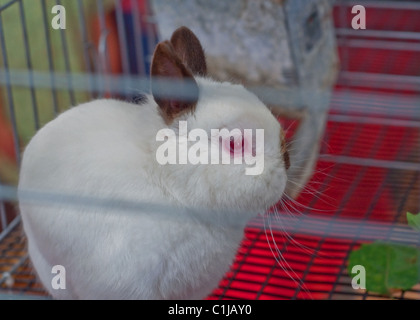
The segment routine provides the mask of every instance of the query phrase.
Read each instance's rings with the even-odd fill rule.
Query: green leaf
[[[349,259],[348,271],[351,276],[351,271],[354,265],[360,265],[364,267],[366,272],[366,290],[376,292],[382,294],[389,294],[391,289],[397,289],[406,290],[411,288],[415,285],[420,282],[420,250],[413,247],[401,245],[384,243],[385,242],[376,242],[369,244],[364,244],[357,250],[351,252]]]
[[[413,214],[409,212],[407,212],[407,220],[409,225],[413,228],[420,231],[420,213],[418,214]]]

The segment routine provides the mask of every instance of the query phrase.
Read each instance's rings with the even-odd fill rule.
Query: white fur
[[[32,190],[106,199],[165,204],[169,210],[160,214],[145,211],[133,213],[120,209],[104,207],[86,207],[66,205],[41,205],[20,201],[20,208],[25,232],[28,238],[29,254],[42,283],[54,298],[97,299],[192,299],[203,298],[215,288],[231,264],[243,234],[243,228],[252,216],[264,211],[280,199],[286,185],[286,174],[280,150],[280,125],[265,106],[252,94],[239,85],[215,82],[209,79],[197,78],[200,96],[195,113],[181,117],[188,122],[188,129],[199,128],[207,130],[219,128],[265,128],[265,168],[263,174],[256,176],[245,176],[245,165],[159,165],[155,158],[157,131],[165,127],[153,98],[149,96],[147,104],[139,105],[113,100],[96,100],[70,109],[49,123],[34,136],[24,152],[18,191]],[[51,286],[51,267],[58,264],[66,267],[66,290],[54,290]],[[218,210],[209,220],[208,209]],[[187,211],[186,207],[198,207]]]

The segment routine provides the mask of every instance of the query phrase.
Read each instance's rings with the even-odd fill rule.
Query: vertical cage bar
[[[83,53],[85,64],[85,66],[86,70],[89,75],[89,93],[91,98],[95,97],[94,96],[94,93],[95,81],[91,75],[94,71],[91,64],[89,51],[90,51],[92,47],[90,42],[89,41],[87,33],[86,20],[85,18],[84,7],[81,0],[78,0],[78,6],[79,20],[81,33],[83,44]]]
[[[116,13],[118,32],[119,39],[120,45],[120,49],[123,71],[124,74],[127,75],[129,74],[129,57],[127,47],[127,43],[125,25],[122,6],[121,7],[121,2],[120,0],[116,0]]]
[[[419,187],[419,191],[418,204],[418,210],[420,213],[420,189]]]
[[[105,16],[105,9],[103,4],[103,0],[97,0],[97,4],[99,20],[100,32],[99,46],[102,46],[102,48],[99,48],[100,60],[101,65],[100,66],[99,70],[104,73],[108,73],[109,69],[108,53],[107,42],[106,40],[109,32],[107,28]]]
[[[52,52],[52,48],[50,36],[49,31],[49,26],[46,7],[46,0],[41,0],[42,11],[43,17],[44,33],[46,42],[47,52],[48,65],[50,76],[50,81],[51,91],[53,102],[53,110],[55,115],[57,115],[59,111],[58,104],[57,92],[55,88],[55,75],[54,77],[55,71],[53,57]]]
[[[0,219],[1,225],[0,232],[1,232],[7,228],[7,220],[5,206],[3,201],[0,201]]]
[[[10,121],[11,121],[13,132],[13,138],[16,157],[19,165],[21,160],[19,139],[17,125],[13,95],[12,91],[10,75],[9,70],[9,64],[7,54],[5,39],[4,35],[3,18],[0,11],[0,43],[2,52],[3,66],[5,70],[6,90],[8,98],[9,104]]]
[[[99,31],[98,48],[96,48],[98,56],[97,66],[96,71],[103,75],[107,75],[110,70],[110,63],[109,59],[107,43],[108,39],[109,31],[107,28],[105,16],[105,10],[103,0],[97,0],[96,3],[98,11],[99,25]],[[99,91],[99,96],[102,98],[109,88],[109,84],[102,78],[104,77],[99,77],[100,90]]]
[[[145,1],[147,8],[147,14],[145,18],[147,32],[148,48],[148,56],[146,57],[148,64],[151,64],[151,62],[153,51],[158,39],[157,40],[157,35],[155,31],[156,22],[153,11],[152,10],[152,6],[150,5],[150,1],[146,0]]]
[[[133,20],[133,24],[135,40],[134,44],[135,46],[137,65],[137,73],[141,75],[145,75],[147,71],[145,70],[144,55],[144,51],[142,35],[141,20],[141,16],[140,11],[137,0],[131,0],[132,14]]]
[[[121,60],[122,64],[124,77],[123,84],[124,88],[128,87],[126,78],[130,74],[129,57],[127,45],[126,31],[125,24],[121,2],[121,0],[116,0],[116,13],[118,33],[120,45]],[[125,93],[123,94],[127,98],[129,94]]]
[[[68,49],[67,39],[65,30],[61,29],[60,28],[62,50],[64,58],[66,76],[67,78],[68,90],[71,104],[74,106],[76,102],[72,81],[71,69],[69,56]],[[57,5],[61,5],[61,0],[56,0]]]
[[[34,117],[35,128],[37,131],[40,127],[40,123],[39,119],[37,102],[35,90],[34,85],[33,74],[33,70],[30,51],[30,47],[29,43],[27,30],[26,19],[23,4],[21,0],[19,2],[19,9],[21,21],[23,35],[24,47],[26,62],[28,73],[30,88],[33,115]]]

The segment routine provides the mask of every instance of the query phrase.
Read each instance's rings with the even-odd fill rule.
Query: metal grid
[[[7,237],[0,242],[0,273],[3,275],[1,284],[0,297],[7,297],[6,294],[23,295],[36,296],[45,296],[46,294],[41,284],[38,283],[30,264],[29,260],[27,256],[25,240],[20,225],[18,225],[9,232]]]
[[[251,222],[245,231],[245,236],[232,267],[208,299],[380,299],[384,298],[373,293],[352,289],[346,267],[348,255],[363,242],[381,239],[411,244],[420,244],[420,236],[405,226],[405,211],[420,212],[420,62],[418,58],[420,49],[420,4],[415,2],[371,1],[362,2],[367,7],[368,30],[360,32],[349,29],[351,18],[350,9],[353,3],[346,1],[336,1],[334,12],[342,69],[333,95],[326,133],[314,176],[297,200],[285,204],[286,208],[280,207],[281,219],[259,218]],[[98,45],[87,32],[89,19],[85,2],[77,1],[78,19],[82,37],[84,65],[77,69],[72,64],[68,40],[62,31],[56,48],[51,32],[46,25],[49,1],[41,0],[47,62],[43,88],[38,88],[39,70],[29,54],[25,57],[27,73],[27,93],[31,103],[35,131],[46,121],[39,114],[39,95],[41,90],[47,91],[54,115],[74,102],[103,95],[108,96],[112,85],[99,85],[102,74],[113,71],[107,63],[110,53],[105,45],[96,54],[93,48]],[[22,230],[9,203],[0,202],[2,225],[0,232],[0,283],[0,295],[14,293],[16,297],[46,296],[29,266]],[[20,150],[19,125],[16,121],[15,84],[14,75],[7,72],[10,68],[7,50],[3,12],[14,9],[22,27],[22,47],[27,54],[30,50],[25,14],[24,0],[13,0],[0,2],[0,40],[2,55],[3,77],[2,84],[14,129],[16,150]],[[115,10],[121,51],[120,55],[127,58],[118,72],[127,75],[144,71],[147,58],[143,59],[141,44],[133,47],[137,59],[130,59],[125,30],[128,26],[121,23],[124,9],[117,0]],[[81,94],[74,76],[78,72],[91,72],[99,77],[88,77],[87,91]],[[99,29],[106,29],[107,18],[103,1],[96,1]],[[395,294],[395,299],[420,299],[420,284],[411,290]],[[148,40],[155,43],[152,19],[148,16]],[[134,21],[137,34],[142,27],[139,15]],[[57,50],[62,53],[63,61],[56,63]],[[120,91],[121,95],[131,95],[131,91]],[[123,83],[121,88],[127,88],[127,83]],[[15,155],[19,162],[19,151]]]
[[[70,106],[92,99],[104,97],[112,97],[130,99],[140,91],[147,90],[148,80],[140,78],[148,75],[147,70],[157,38],[153,17],[146,1],[143,7],[139,9],[137,0],[100,0],[96,1],[40,0],[36,1],[18,0],[1,0],[0,5],[0,82],[2,106],[10,118],[10,132],[12,136],[13,146],[6,146],[14,153],[9,156],[12,162],[20,163],[21,151],[33,134],[43,125]],[[11,298],[47,296],[41,285],[37,280],[27,255],[24,236],[16,209],[15,195],[13,191],[11,196],[4,188],[0,191],[0,298]],[[51,29],[51,8],[55,5],[65,5],[67,25],[73,22],[70,33],[63,29],[55,30]],[[17,112],[28,113],[27,121],[19,121]],[[111,57],[119,61],[117,65],[111,63]],[[142,41],[131,41],[130,37],[135,37]],[[0,188],[8,185],[0,181]],[[112,51],[112,47],[121,49],[117,52]],[[133,74],[140,77],[129,77]]]
[[[418,58],[420,49],[420,25],[418,21],[420,10],[419,3],[366,2],[368,25],[371,30],[363,33],[348,29],[352,18],[350,8],[356,3],[338,2],[335,8],[335,18],[342,69],[331,103],[331,109],[319,161],[314,175],[305,192],[301,194],[296,203],[289,204],[289,210],[297,214],[327,218],[321,223],[315,219],[306,224],[300,219],[296,219],[288,230],[291,238],[284,236],[284,220],[279,226],[267,245],[267,234],[262,228],[264,221],[253,221],[247,231],[247,237],[230,272],[210,298],[250,299],[385,299],[377,294],[352,288],[346,265],[350,252],[367,240],[391,240],[418,244],[419,235],[402,226],[407,211],[418,212],[420,207],[420,62]],[[393,299],[420,299],[420,284],[411,290],[395,293]],[[273,257],[272,248],[275,242],[279,250],[278,256],[289,264],[284,266],[289,273],[282,269]],[[351,226],[351,222],[339,223],[342,218],[357,218],[355,225]],[[290,272],[295,272],[295,281],[291,280]],[[378,226],[379,221],[388,223]]]

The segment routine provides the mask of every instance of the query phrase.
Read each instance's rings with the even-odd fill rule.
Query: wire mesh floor
[[[18,225],[9,233],[7,237],[0,242],[0,275],[2,273],[0,289],[0,298],[2,297],[7,298],[8,294],[13,295],[14,298],[24,295],[28,298],[31,296],[47,296],[42,286],[38,281],[30,265],[30,261],[27,257],[27,253],[25,239],[23,232],[20,225]]]
[[[280,216],[289,218],[289,211],[300,217],[326,218],[327,224],[343,218],[356,219],[357,223],[353,229],[337,229],[324,234],[315,232],[315,224],[312,235],[301,225],[297,224],[286,233],[276,226],[266,232],[264,228],[266,220],[259,218],[251,222],[245,231],[245,236],[231,269],[220,282],[217,288],[209,295],[208,299],[386,299],[380,295],[362,290],[353,290],[347,270],[347,262],[350,252],[371,238],[388,239],[399,236],[400,226],[406,224],[405,215],[407,211],[418,213],[420,209],[420,65],[419,55],[420,10],[379,8],[367,7],[369,32],[362,34],[348,28],[352,17],[346,3],[339,2],[334,11],[342,69],[331,102],[329,118],[319,160],[313,177],[295,203],[285,203],[285,208],[279,206]],[[48,297],[36,279],[27,256],[21,227],[17,225],[0,243],[0,296]],[[420,284],[410,290],[394,293],[393,299],[420,299]],[[389,223],[398,229],[382,229],[373,225],[364,236],[360,227],[371,222]],[[371,31],[392,31],[391,35]],[[413,38],[402,41],[402,35]]]

